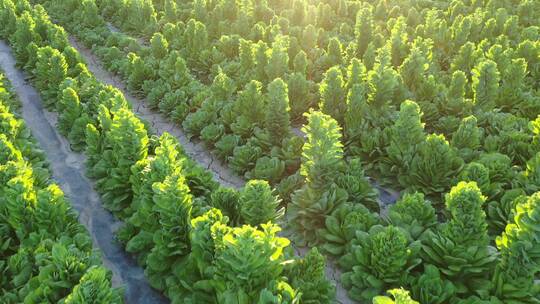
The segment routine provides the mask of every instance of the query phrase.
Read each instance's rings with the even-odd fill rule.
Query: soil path
[[[46,111],[42,106],[41,99],[38,93],[26,80],[25,74],[15,67],[15,61],[10,48],[4,41],[0,41],[0,66],[9,80],[22,105],[21,114],[32,134],[46,154],[52,173],[52,177],[60,186],[73,207],[79,214],[79,220],[86,228],[93,239],[95,248],[100,250],[104,264],[113,274],[113,286],[124,286],[126,303],[157,304],[169,302],[160,293],[151,288],[145,278],[143,270],[123,249],[115,240],[114,231],[122,224],[102,207],[99,194],[94,190],[93,182],[84,176],[85,168],[85,156],[71,151],[70,146],[66,139],[58,133],[56,128],[57,114]]]

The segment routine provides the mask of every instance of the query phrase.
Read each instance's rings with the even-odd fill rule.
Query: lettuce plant
[[[74,287],[72,291],[65,299],[65,304],[75,304],[82,303],[97,304],[102,303],[121,304],[123,301],[119,290],[109,288],[111,275],[105,268],[93,266],[87,270],[87,271],[81,278],[78,284]]]
[[[324,218],[348,199],[347,191],[337,186],[334,181],[343,171],[344,165],[340,129],[335,120],[329,116],[319,112],[312,111],[307,115],[308,124],[303,128],[308,137],[303,149],[300,174],[305,177],[306,181],[303,187],[299,189],[293,194],[287,212],[288,221],[296,231],[300,242],[314,243],[317,238],[316,231],[324,226]]]
[[[247,177],[251,179],[259,179],[266,180],[273,184],[274,184],[281,180],[284,174],[285,170],[285,162],[276,157],[270,157],[264,156],[258,159],[253,170],[247,173]]]
[[[533,303],[540,293],[540,287],[535,278],[540,268],[540,261],[538,235],[538,228],[540,225],[540,193],[536,193],[517,205],[514,218],[514,222],[507,225],[504,233],[498,238],[496,242],[501,254],[493,276],[494,293],[499,299],[505,303]]]
[[[485,199],[475,182],[459,182],[446,196],[445,202],[449,215],[449,220],[434,231],[430,231],[422,236],[423,247],[422,256],[425,261],[438,267],[442,273],[452,281],[460,291],[465,291],[469,288],[486,288],[485,279],[493,265],[496,258],[496,250],[489,245],[489,238],[487,232],[486,216],[483,207]]]
[[[154,194],[153,199],[155,204],[153,210],[157,216],[159,224],[159,229],[153,233],[153,247],[146,260],[147,267],[144,272],[149,276],[149,281],[154,288],[163,289],[166,285],[168,276],[171,276],[171,269],[190,252],[189,235],[189,224],[191,220],[192,197],[185,182],[185,177],[181,174],[176,173],[169,176],[161,183],[154,183],[152,186]]]
[[[441,193],[445,191],[450,187],[452,180],[463,168],[464,162],[458,155],[456,150],[450,146],[443,135],[430,134],[418,147],[416,153],[413,157],[409,166],[409,171],[406,175],[399,178],[399,181],[402,186],[421,191],[428,195],[431,194]]]
[[[430,202],[424,199],[424,194],[416,192],[412,194],[406,194],[393,205],[389,207],[387,218],[388,223],[394,226],[402,228],[406,231],[412,240],[418,240],[423,233],[437,225],[438,221],[436,216],[435,211]]]
[[[67,70],[68,66],[63,55],[57,50],[48,46],[43,48],[38,49],[36,66],[34,72],[36,86],[44,98],[45,106],[50,108],[55,104],[60,93],[58,88],[67,75]]]
[[[306,182],[315,188],[323,189],[334,180],[343,167],[343,146],[341,142],[341,137],[340,128],[336,121],[329,116],[319,112],[313,111],[306,115],[308,123],[302,130],[307,136],[307,140],[302,149],[302,163],[300,171],[302,175],[306,177]]]
[[[235,147],[233,151],[233,155],[228,158],[229,164],[231,168],[237,173],[241,175],[255,167],[257,161],[262,153],[262,149],[254,144],[253,141],[249,141],[244,145]]]
[[[339,263],[347,271],[342,274],[342,281],[345,288],[349,290],[349,294],[352,299],[359,301],[368,301],[388,288],[395,285],[405,284],[410,273],[411,269],[415,268],[421,261],[418,257],[420,246],[419,242],[409,243],[405,234],[398,228],[391,226],[385,227],[378,225],[371,228],[368,232],[361,231],[357,231],[355,237],[352,241],[350,249],[348,253],[340,259]]]
[[[301,302],[310,304],[321,303],[332,303],[335,299],[335,287],[327,279],[325,273],[326,260],[324,256],[319,253],[316,247],[308,252],[304,257],[295,259],[291,266],[285,272],[287,277],[291,279],[290,285],[301,294]]]
[[[276,235],[280,229],[273,224],[262,224],[260,230],[247,226],[232,229],[215,241],[215,272],[213,280],[213,285],[216,291],[217,303],[252,303],[259,297],[260,292],[270,285],[272,281],[279,280],[282,273],[285,260],[283,249],[289,245],[289,241]]]
[[[99,191],[103,193],[103,198],[105,206],[110,210],[119,214],[127,212],[124,209],[129,206],[133,194],[129,180],[131,175],[131,168],[136,162],[145,158],[148,152],[148,137],[146,129],[143,123],[135,117],[133,113],[126,109],[121,109],[114,113],[109,126],[110,130],[105,130],[104,134],[101,134],[103,140],[101,150],[102,160],[91,170],[94,172],[106,172],[98,181],[97,184]],[[107,126],[101,125],[102,128]]]
[[[238,207],[240,216],[245,224],[256,226],[269,222],[273,222],[275,223],[283,216],[285,209],[280,206],[280,200],[273,192],[268,182],[261,180],[250,180],[240,192]]]
[[[237,226],[240,222],[239,204],[240,198],[240,192],[232,188],[219,187],[217,190],[212,192],[210,202],[211,202],[211,206],[221,211],[223,215],[227,217],[233,226]]]
[[[276,145],[280,144],[282,139],[290,133],[290,121],[289,110],[290,112],[288,93],[287,84],[282,79],[278,78],[271,82],[268,86],[268,92],[267,96],[268,102],[266,110],[265,122],[264,127],[270,134],[272,143]]]
[[[451,142],[452,147],[457,148],[461,157],[466,161],[470,161],[475,158],[478,149],[480,148],[482,135],[481,131],[477,125],[477,120],[474,116],[470,116],[463,119],[460,124],[458,130],[453,134]]]
[[[378,198],[379,194],[377,190],[373,187],[368,179],[365,175],[360,159],[354,158],[347,161],[345,170],[336,180],[336,185],[348,192],[348,201],[349,201],[355,204],[361,204],[365,206],[369,209],[376,212],[380,210]]]
[[[347,247],[355,236],[357,231],[368,231],[373,226],[381,223],[378,214],[372,212],[361,204],[354,204],[347,202],[338,207],[334,212],[325,219],[325,226],[318,231],[319,237],[325,243],[321,246],[325,252],[334,256],[339,257],[346,253]]]
[[[346,98],[346,89],[342,73],[338,66],[335,66],[326,71],[325,76],[319,88],[321,99],[319,106],[323,113],[329,115],[337,121],[343,123],[346,104],[344,101]]]
[[[411,291],[414,298],[419,300],[420,303],[433,304],[438,304],[447,303],[452,300],[456,292],[455,286],[449,281],[444,278],[437,267],[428,264],[424,266],[424,272],[417,278],[413,280]]]
[[[419,145],[425,141],[426,136],[424,132],[424,125],[421,121],[422,113],[418,104],[412,101],[406,101],[401,104],[399,115],[393,126],[389,130],[389,144],[386,150],[388,157],[388,172],[396,172],[400,174],[404,174],[409,171],[409,167],[417,150]]]

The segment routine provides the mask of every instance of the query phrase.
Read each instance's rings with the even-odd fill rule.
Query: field
[[[227,304],[314,303],[540,304],[540,1],[534,0],[323,0],[0,0],[0,85],[0,303],[222,303]]]

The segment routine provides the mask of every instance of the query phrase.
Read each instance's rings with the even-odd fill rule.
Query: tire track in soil
[[[94,248],[100,250],[104,266],[113,272],[112,286],[124,286],[126,303],[157,304],[168,303],[167,299],[148,284],[144,275],[143,269],[137,265],[135,260],[129,256],[115,240],[114,231],[122,224],[102,207],[99,194],[94,190],[94,183],[85,176],[85,155],[71,151],[69,142],[56,130],[57,114],[48,111],[43,108],[40,96],[33,86],[27,82],[25,74],[15,66],[15,61],[10,48],[5,42],[0,40],[0,65],[22,105],[21,114],[27,126],[31,131],[33,136],[38,142],[41,149],[46,153],[53,179],[61,188],[70,202],[73,209],[77,211],[79,220],[86,228],[93,240]]]

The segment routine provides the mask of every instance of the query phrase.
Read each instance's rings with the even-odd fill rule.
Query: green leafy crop
[[[340,265],[347,270],[342,276],[342,281],[345,288],[349,289],[349,294],[352,299],[359,301],[368,301],[388,288],[405,283],[409,275],[409,271],[419,264],[421,260],[417,257],[420,249],[420,242],[409,243],[406,236],[400,229],[392,226],[384,227],[378,225],[373,227],[367,232],[357,231],[349,252],[340,259]]]
[[[256,226],[270,222],[275,223],[283,216],[285,209],[281,207],[279,197],[275,196],[268,182],[260,180],[250,180],[240,192],[238,206],[240,216],[245,224]]]

